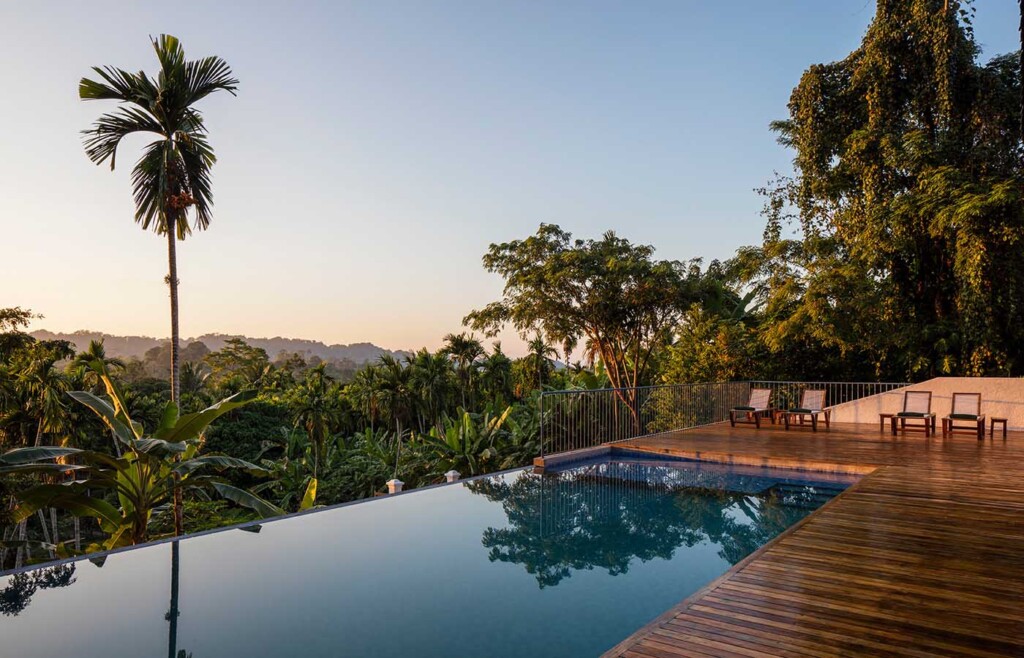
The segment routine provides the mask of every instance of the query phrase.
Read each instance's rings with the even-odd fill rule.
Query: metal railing
[[[540,397],[541,429],[541,456],[592,447],[660,433],[700,426],[727,420],[730,409],[748,401],[750,386],[748,382],[718,382],[611,389],[546,391]]]
[[[541,456],[577,450],[726,421],[732,408],[747,404],[752,387],[772,389],[772,405],[780,410],[799,406],[802,391],[809,388],[826,390],[826,403],[828,407],[891,391],[910,385],[902,382],[808,382],[786,381],[743,381],[582,390],[544,391],[540,397],[540,436]]]

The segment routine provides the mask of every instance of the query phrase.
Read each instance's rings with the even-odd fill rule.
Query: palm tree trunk
[[[23,564],[23,560],[28,558],[28,546],[19,546],[16,550],[15,565],[15,569],[20,569]],[[18,540],[24,542],[27,538],[27,518],[19,522],[17,536]],[[25,558],[22,557],[24,552]]]
[[[169,271],[167,282],[169,286],[171,310],[170,368],[171,384],[171,398],[172,402],[178,402],[180,395],[179,364],[179,322],[178,285],[176,255],[176,238],[174,226],[167,226],[168,244],[168,257]]]
[[[44,539],[47,544],[51,544],[56,543],[51,540],[51,537],[44,514],[42,510],[37,510],[37,515],[41,525]],[[52,549],[48,549],[48,552],[51,559],[54,557],[54,553]]]
[[[50,514],[53,527],[53,534],[54,540],[51,542],[47,525],[44,515],[43,510],[38,510],[38,514],[47,543],[51,543],[56,544],[57,528],[56,513],[54,508],[50,508]],[[43,427],[43,420],[41,417],[37,427],[34,446],[37,447],[41,446],[44,434]],[[54,552],[49,551],[52,558]]]
[[[169,271],[167,282],[169,287],[171,308],[171,340],[170,345],[171,373],[171,401],[177,403],[180,398],[179,357],[179,322],[178,285],[176,255],[176,225],[167,226],[168,245],[168,259]],[[173,494],[174,535],[179,537],[183,532],[183,503],[181,487],[175,486]]]

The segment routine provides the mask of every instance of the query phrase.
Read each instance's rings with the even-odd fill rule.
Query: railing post
[[[538,413],[540,452],[541,459],[545,456],[545,431],[544,408],[544,393],[541,391],[538,398]]]

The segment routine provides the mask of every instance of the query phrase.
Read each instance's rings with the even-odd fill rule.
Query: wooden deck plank
[[[718,656],[818,658],[822,656],[1024,656],[1024,433],[1011,433],[1008,438],[892,436],[873,425],[837,425],[813,435],[767,426],[759,430],[725,424],[626,441],[615,446],[632,450],[745,465],[762,465],[864,474],[854,486],[716,580],[635,633],[604,655],[655,658],[710,655]]]

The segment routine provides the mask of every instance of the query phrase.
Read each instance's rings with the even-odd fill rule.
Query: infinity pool
[[[100,566],[86,560],[0,578],[0,655],[13,658],[68,656],[119,658],[174,656],[198,658],[464,656],[597,656],[723,572],[845,488],[854,478],[774,469],[755,469],[629,456],[576,466],[545,476],[519,470],[264,523],[257,532],[232,529],[109,555]]]

